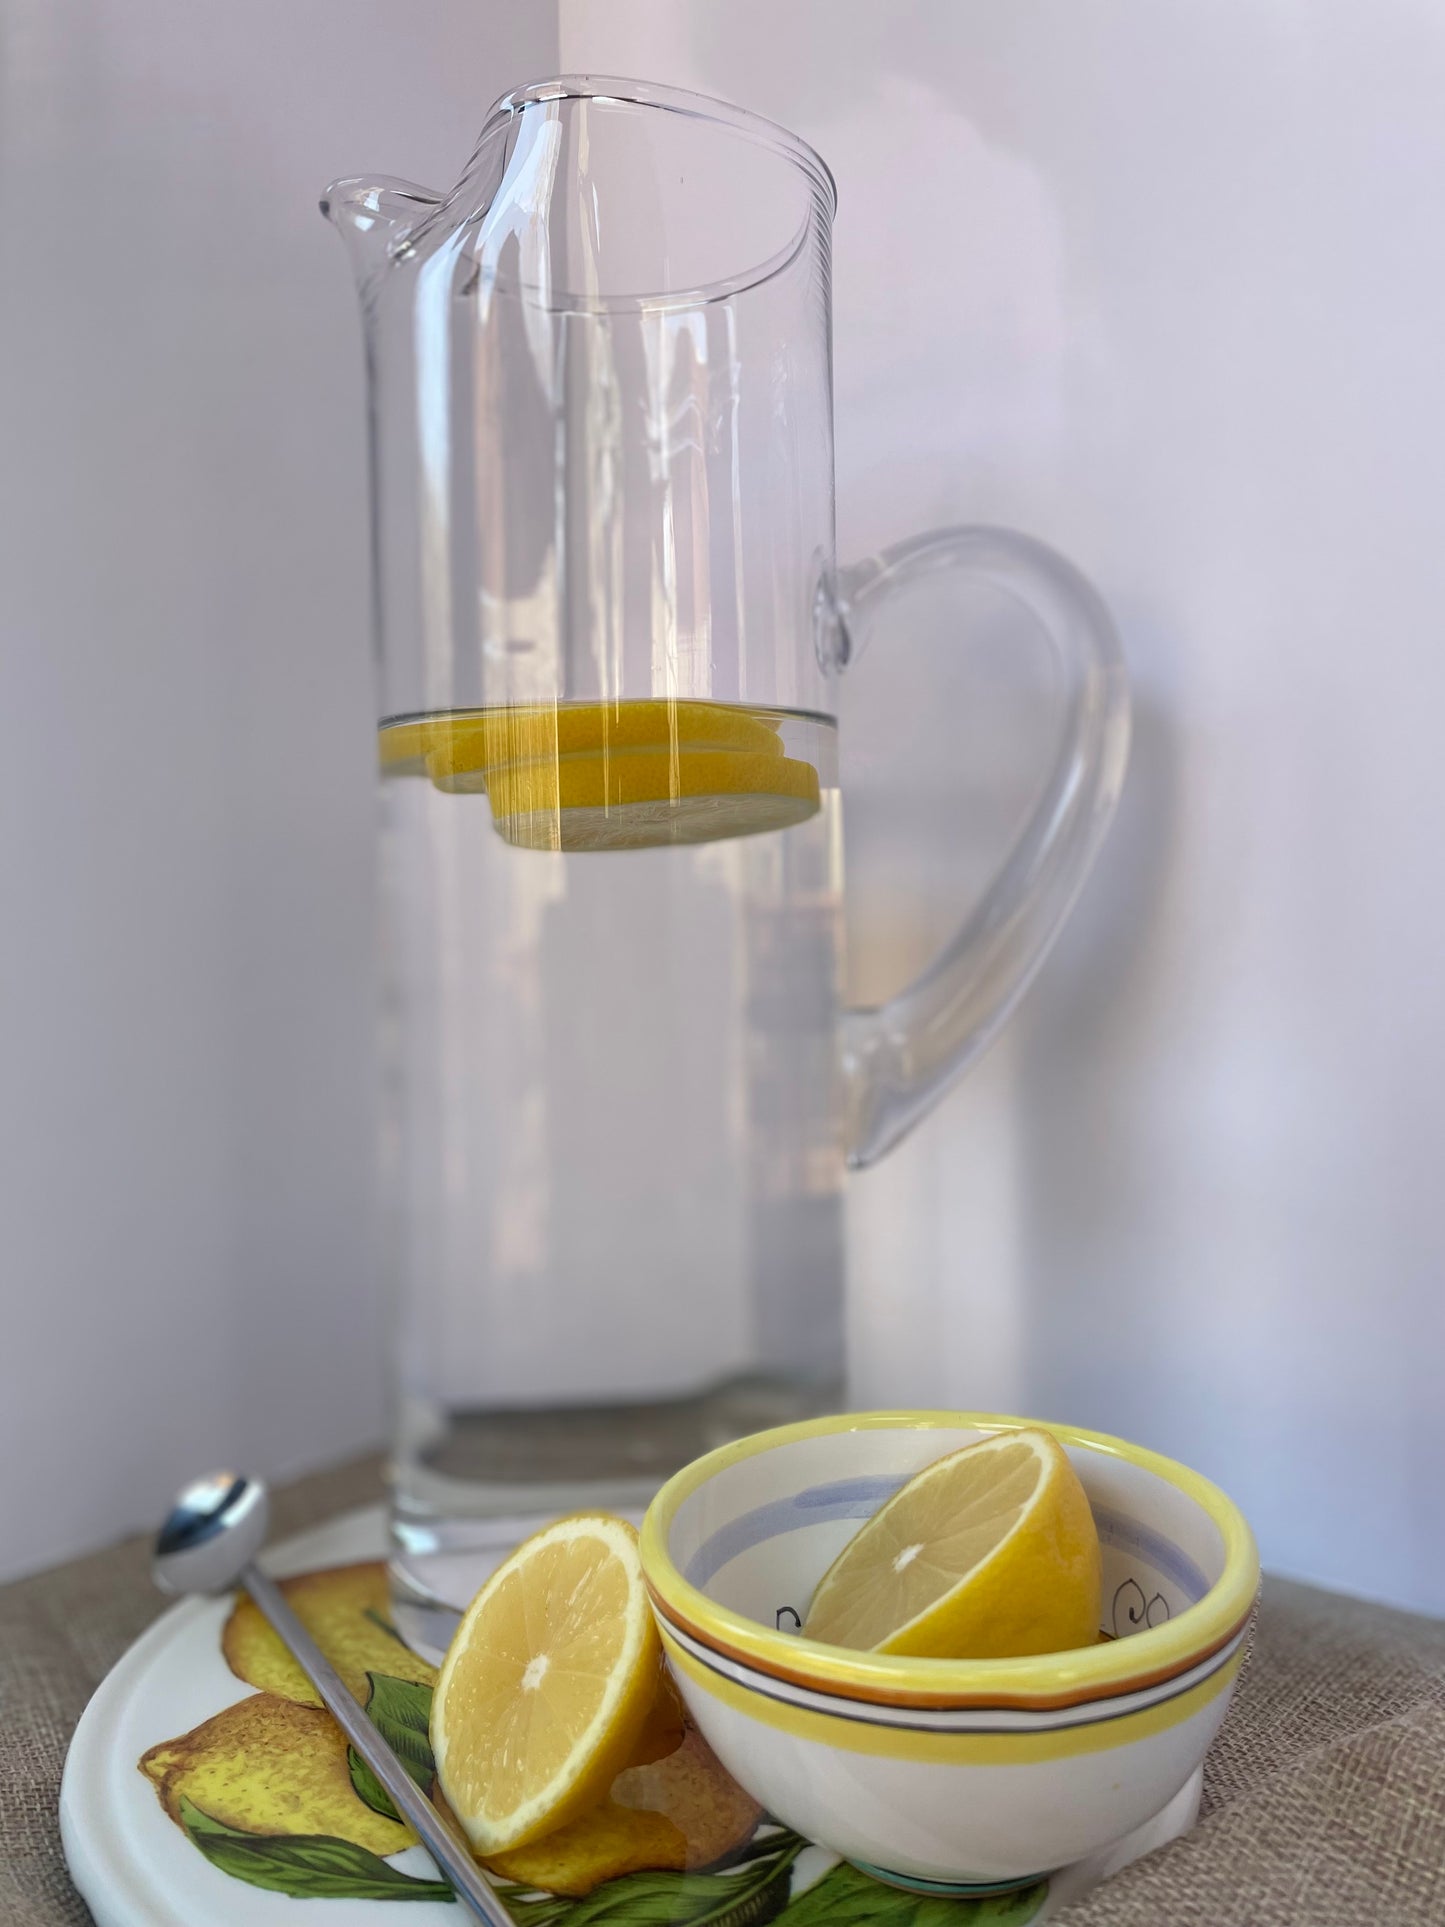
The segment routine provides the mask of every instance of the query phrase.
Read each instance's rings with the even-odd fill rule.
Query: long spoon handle
[[[315,1686],[324,1703],[385,1790],[398,1813],[411,1825],[456,1893],[488,1927],[516,1927],[512,1917],[466,1845],[418,1787],[272,1581],[252,1563],[241,1575],[242,1585]]]

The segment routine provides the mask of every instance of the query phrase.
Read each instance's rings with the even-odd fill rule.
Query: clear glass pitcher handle
[[[1039,801],[986,894],[942,953],[917,981],[879,1007],[845,1012],[841,1034],[848,1162],[854,1169],[869,1166],[895,1145],[990,1044],[1033,978],[1083,885],[1105,834],[1122,785],[1129,738],[1129,699],[1122,655],[1107,609],[1086,579],[1059,554],[1023,534],[984,527],[941,529],[900,543],[840,573],[836,586],[837,658],[844,663],[888,623],[898,591],[926,576],[947,573],[968,584],[983,582],[1004,592],[1034,614],[1053,651],[1061,697],[1062,721],[1057,752]]]

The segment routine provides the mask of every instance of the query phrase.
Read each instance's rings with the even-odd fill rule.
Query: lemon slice
[[[1086,1494],[1065,1453],[1051,1434],[1034,1428],[981,1439],[921,1471],[869,1520],[820,1581],[803,1628],[807,1636],[843,1647],[919,1657],[994,1658],[1053,1652],[1096,1643],[1100,1620],[1101,1571],[1098,1538]]]
[[[433,778],[581,752],[608,752],[630,748],[720,747],[782,756],[779,721],[742,706],[693,699],[674,701],[638,698],[609,703],[570,703],[504,706],[397,727],[399,731],[416,730]]]
[[[388,773],[425,773],[451,781],[495,764],[572,753],[631,747],[712,746],[750,750],[782,756],[779,718],[740,705],[692,699],[671,700],[638,698],[609,703],[520,704],[420,717],[382,725],[379,738],[380,763]]]
[[[568,851],[647,848],[672,843],[693,843],[789,828],[815,814],[820,806],[818,774],[812,763],[786,756],[777,718],[735,705],[694,700],[637,699],[620,702],[505,707],[392,724],[381,732],[381,766],[390,775],[425,773],[442,792],[489,796],[495,827],[505,840],[522,848]]]
[[[433,724],[423,719],[406,722],[384,724],[378,732],[378,758],[381,772],[388,776],[426,775],[427,756]]]
[[[691,843],[787,828],[813,815],[819,807],[819,782],[813,765],[776,753],[723,749],[653,747],[582,753],[490,767],[485,777],[496,829],[511,843],[530,848],[581,850],[643,848],[665,843]]]
[[[582,1514],[555,1522],[519,1547],[482,1588],[458,1626],[435,1686],[430,1731],[441,1790],[478,1853],[491,1856],[532,1842],[598,1804],[626,1765],[656,1700],[662,1657],[638,1558],[636,1532],[626,1522],[603,1514]]]

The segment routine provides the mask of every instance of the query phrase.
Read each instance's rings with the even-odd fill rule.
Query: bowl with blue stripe
[[[726,1767],[777,1819],[884,1877],[928,1891],[985,1892],[1023,1884],[1113,1844],[1160,1812],[1195,1774],[1223,1720],[1245,1652],[1259,1585],[1259,1555],[1246,1520],[1218,1487],[1180,1463],[1103,1434],[1047,1423],[1080,1474],[1099,1532],[1105,1585],[1099,1642],[1073,1651],[1004,1660],[920,1659],[852,1651],[806,1639],[801,1630],[816,1583],[871,1514],[923,1467],[974,1439],[1043,1422],[978,1413],[881,1412],[824,1418],[759,1434],[711,1452],[669,1480],[650,1508],[642,1530],[642,1560],[666,1653],[689,1710]]]

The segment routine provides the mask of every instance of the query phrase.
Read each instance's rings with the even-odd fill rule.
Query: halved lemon
[[[580,1514],[554,1523],[521,1545],[485,1584],[457,1627],[434,1690],[430,1728],[437,1774],[445,1798],[478,1853],[488,1856],[524,1845],[571,1821],[601,1801],[630,1758],[656,1700],[662,1660],[631,1525],[605,1514]]]
[[[1094,1644],[1099,1632],[1101,1577],[1099,1542],[1087,1496],[1066,1454],[1051,1433],[1031,1428],[987,1437],[936,1461],[909,1481],[870,1519],[821,1579],[803,1627],[807,1636],[839,1646],[914,1657],[991,1658],[1045,1653]]]

